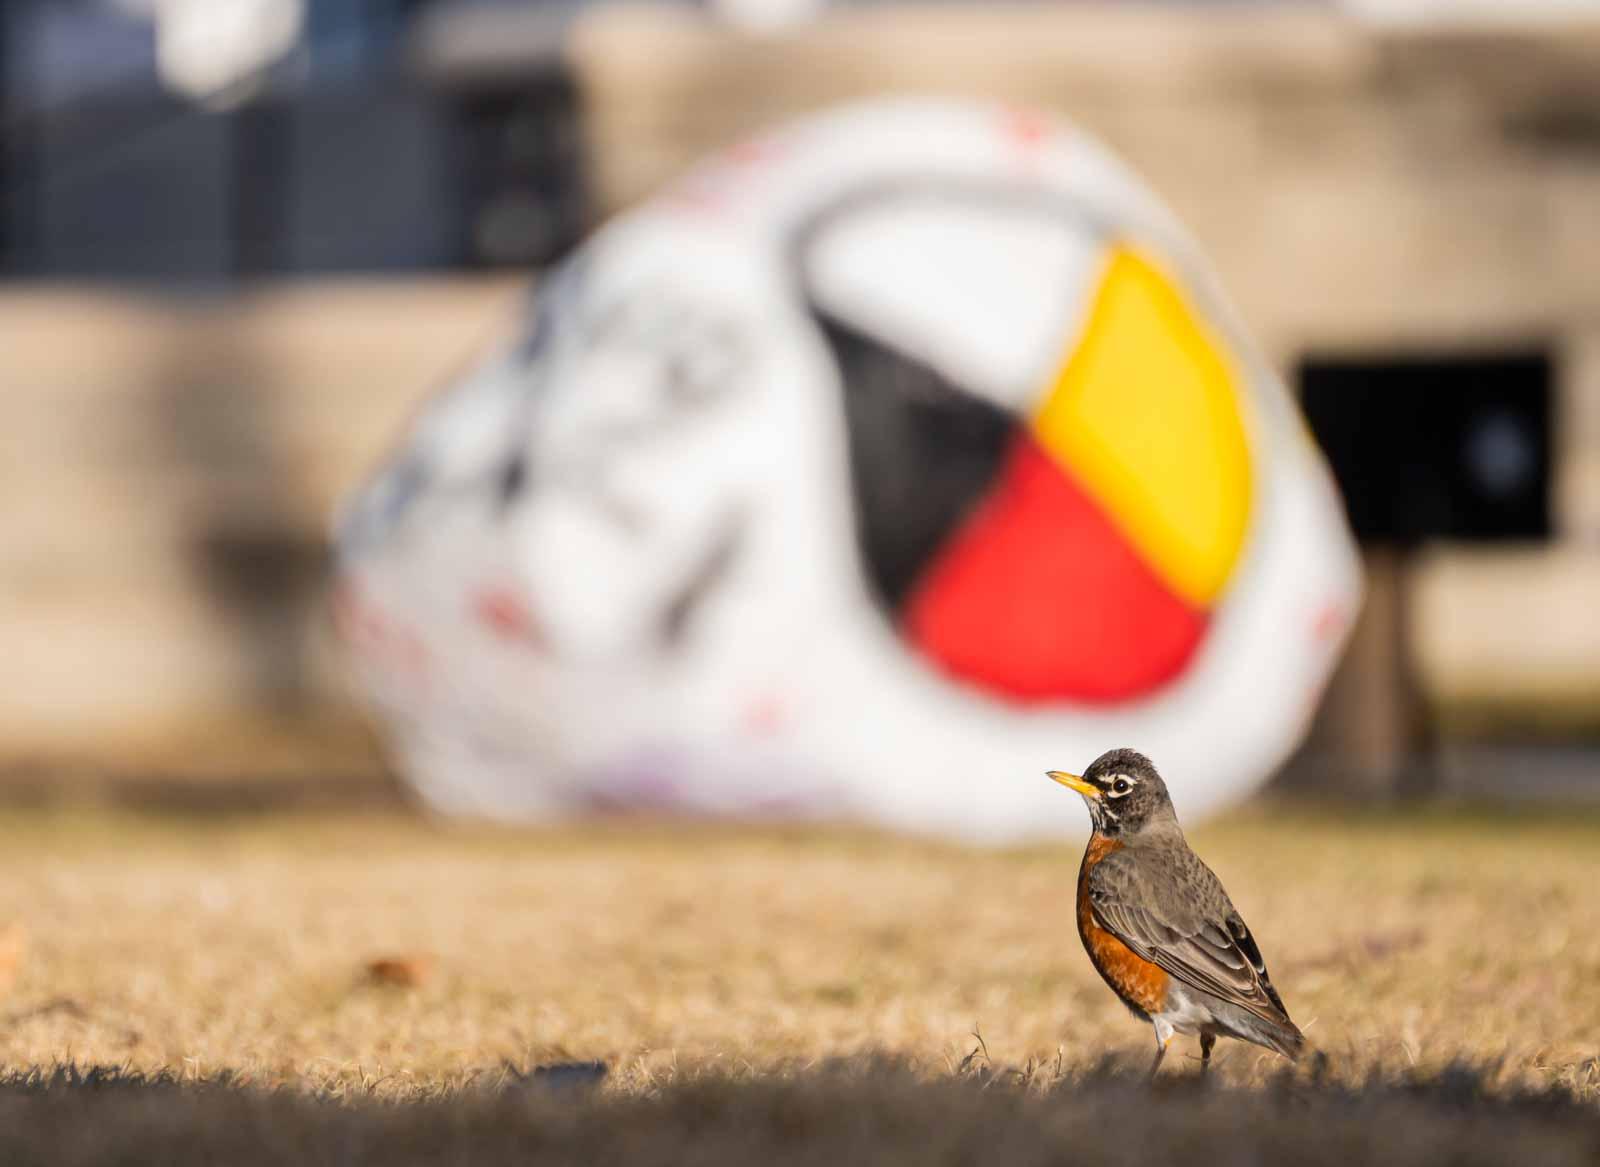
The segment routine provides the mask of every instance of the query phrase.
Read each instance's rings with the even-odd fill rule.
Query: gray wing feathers
[[[1097,919],[1131,949],[1183,983],[1238,1006],[1269,1022],[1292,1025],[1259,962],[1259,953],[1216,876],[1187,849],[1165,853],[1159,863],[1141,862],[1137,851],[1130,849],[1111,854],[1089,872],[1089,896]]]

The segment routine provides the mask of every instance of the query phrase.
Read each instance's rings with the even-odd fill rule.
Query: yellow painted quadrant
[[[1231,365],[1170,280],[1152,262],[1125,246],[1113,249],[1082,336],[1033,420],[1041,444],[1110,515],[1140,554],[1178,595],[1197,605],[1209,604],[1222,591],[1241,551],[1250,510],[1251,466],[1239,387]]]

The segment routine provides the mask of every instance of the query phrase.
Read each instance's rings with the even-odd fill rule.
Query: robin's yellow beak
[[[1058,771],[1048,771],[1047,776],[1056,782],[1080,794],[1091,797],[1096,797],[1101,793],[1097,788],[1080,777],[1066,772]]]

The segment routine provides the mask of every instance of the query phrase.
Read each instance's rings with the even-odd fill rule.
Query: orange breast
[[[1077,920],[1080,936],[1093,965],[1107,983],[1125,1003],[1146,1015],[1158,1012],[1165,1006],[1169,975],[1158,966],[1138,956],[1113,934],[1102,927],[1094,917],[1088,893],[1088,878],[1093,866],[1123,846],[1118,841],[1097,835],[1091,840],[1080,871],[1077,900]]]

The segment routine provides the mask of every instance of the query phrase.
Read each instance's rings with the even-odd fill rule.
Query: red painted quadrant
[[[1203,637],[1207,617],[1166,588],[1095,504],[1026,432],[1019,432],[993,488],[929,563],[903,610],[904,630],[913,643],[950,672],[990,690],[1024,700],[1116,701],[1146,694],[1179,673]]]

